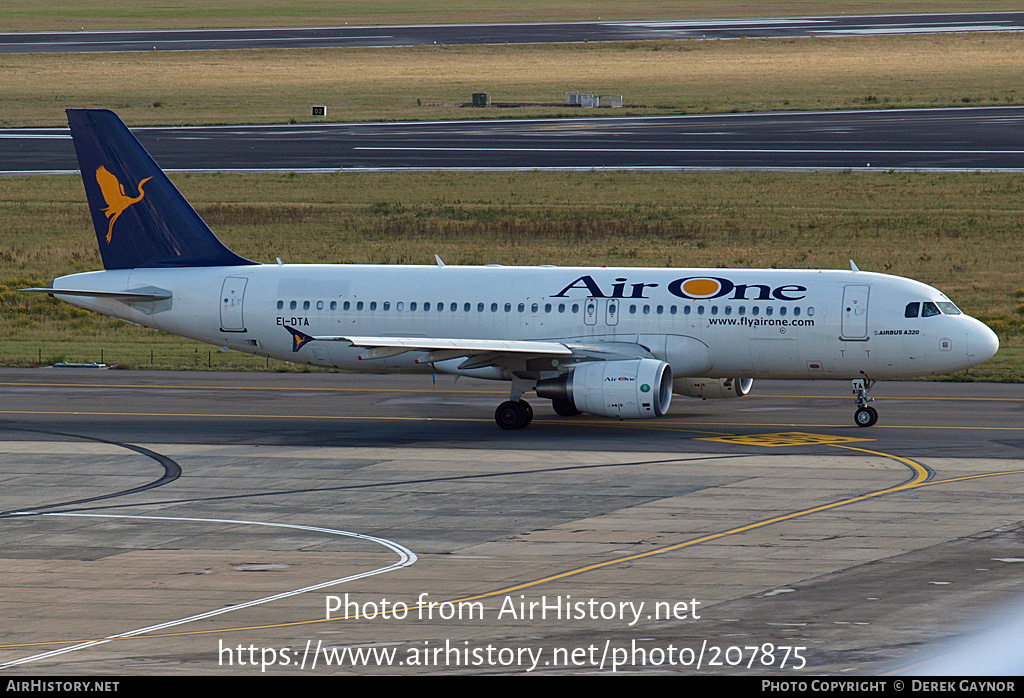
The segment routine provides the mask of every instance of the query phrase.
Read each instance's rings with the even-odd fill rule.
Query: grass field
[[[948,11],[986,11],[1019,8],[1019,3],[996,0],[847,0],[830,4],[817,0],[787,0],[771,3],[736,0],[567,0],[557,3],[546,0],[450,0],[444,3],[419,0],[174,0],[135,0],[129,3],[115,3],[108,0],[35,0],[0,4],[0,31],[23,31],[219,27],[306,26],[340,26],[346,24],[378,24],[555,21],[613,19],[662,19],[802,15],[861,14]]]
[[[292,176],[184,175],[175,181],[226,242],[244,256],[261,261],[430,263],[437,252],[449,263],[466,263],[845,268],[853,257],[861,268],[909,276],[935,285],[999,332],[1004,347],[996,359],[961,379],[1024,380],[1024,267],[1021,248],[1023,174],[714,174],[587,173],[436,174]],[[460,108],[472,92],[489,91],[496,102],[558,102],[568,89],[623,94],[628,105],[615,115],[965,105],[1021,104],[1024,34],[940,35],[779,40],[687,41],[570,45],[107,54],[0,55],[0,126],[65,126],[65,107],[112,107],[131,125],[310,121],[309,105],[327,103],[332,120],[428,119],[580,115],[561,106],[481,110]],[[101,266],[78,178],[0,178],[0,363],[9,365],[98,360],[134,367],[267,369],[267,361],[216,350],[103,318],[16,288],[43,285],[55,276]],[[735,16],[947,10],[1014,9],[1005,3],[865,2],[834,5],[799,1],[775,4],[731,2],[570,2],[556,7],[540,1],[450,3],[440,12],[412,0],[349,2],[263,0],[255,3],[145,0],[120,6],[98,0],[73,3],[42,2],[0,6],[0,30],[100,27],[306,25],[385,22],[458,21]]]
[[[616,115],[810,109],[839,109],[1020,104],[1024,98],[1024,34],[998,33],[768,40],[696,41],[362,49],[0,55],[0,126],[64,126],[67,106],[114,108],[129,125],[311,121],[310,104],[328,104],[331,121],[393,120],[579,115],[585,111],[557,106],[566,91],[583,90],[622,95],[629,108],[614,111]],[[460,108],[478,91],[491,92],[493,101],[557,104],[506,109]],[[611,110],[584,110],[593,116]]]
[[[185,195],[231,248],[256,261],[390,263],[432,263],[435,252],[450,264],[555,264],[650,266],[847,268],[852,257],[862,269],[913,277],[941,288],[969,313],[981,317],[998,331],[1005,347],[994,362],[972,371],[973,379],[1024,380],[1024,253],[1021,248],[1023,174],[789,173],[414,173],[410,174],[262,175],[182,175],[174,178]],[[25,366],[54,359],[99,360],[139,367],[153,366],[266,368],[266,361],[214,350],[94,315],[44,297],[16,292],[19,287],[44,285],[54,276],[101,267],[79,179],[72,176],[0,179],[0,363]]]

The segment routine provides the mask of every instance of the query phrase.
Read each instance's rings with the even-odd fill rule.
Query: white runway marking
[[[527,148],[509,147],[486,147],[487,152],[593,152],[626,153],[786,153],[794,154],[811,153],[836,154],[1011,154],[1015,155],[1024,153],[1022,149],[1006,149],[988,150],[966,149],[955,150],[921,149],[898,149],[876,148],[867,149],[781,148],[574,148],[570,147],[558,148],[531,147]],[[427,146],[356,146],[352,150],[413,151],[455,151],[481,152],[481,148],[471,147]]]
[[[836,36],[891,35],[898,35],[932,33],[994,32],[1004,32],[1019,31],[1023,28],[1018,25],[959,25],[957,26],[913,27],[902,28],[894,27],[887,27],[856,29],[833,29],[811,30],[812,34],[826,34]]]
[[[89,641],[0,664],[0,670],[103,644],[112,640],[137,636],[169,628],[290,597],[381,574],[409,566],[417,562],[417,556],[412,551],[393,541],[364,534],[320,527],[255,521],[205,518],[124,515],[94,514],[52,513],[43,516],[66,516],[70,517],[192,522],[251,525],[302,530],[354,538],[380,544],[399,555],[399,560],[391,565],[298,589],[233,605],[107,637],[102,640]]]
[[[9,139],[36,139],[59,140],[70,140],[71,136],[69,133],[65,134],[48,134],[14,133],[8,132],[10,133],[0,133],[0,138]]]

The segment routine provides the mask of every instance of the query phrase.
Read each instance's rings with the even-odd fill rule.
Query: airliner
[[[667,415],[674,394],[703,399],[744,397],[755,379],[848,379],[856,398],[855,425],[870,428],[879,418],[869,393],[876,380],[936,375],[973,367],[994,356],[999,341],[992,329],[964,313],[939,290],[915,280],[859,270],[854,263],[842,270],[463,266],[437,263],[422,266],[255,263],[232,252],[216,237],[113,111],[74,109],[66,111],[105,270],[57,277],[48,288],[31,289],[111,317],[215,345],[290,362],[361,372],[444,373],[510,382],[509,398],[497,407],[494,421],[504,430],[528,427],[534,410],[522,397],[531,391],[564,417],[587,414],[620,419],[649,419]]]

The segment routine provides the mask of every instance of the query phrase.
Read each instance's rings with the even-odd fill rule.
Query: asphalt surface
[[[549,23],[323,27],[318,28],[47,32],[37,33],[0,33],[0,53],[148,51],[271,48],[313,48],[371,46],[410,46],[440,44],[506,44],[599,41],[626,41],[668,39],[722,39],[752,37],[858,36],[862,35],[955,32],[1024,31],[1024,12],[992,12],[987,13],[931,14],[825,17],[805,17]]]
[[[1024,586],[1019,572],[1024,521],[1024,394],[1016,384],[880,383],[873,392],[882,418],[876,427],[860,429],[852,425],[853,402],[846,383],[756,381],[753,394],[741,400],[699,401],[678,398],[665,419],[637,422],[557,417],[541,399],[530,428],[504,433],[490,419],[504,386],[466,379],[329,374],[244,374],[2,369],[0,375],[0,623],[0,670],[37,674],[273,674],[612,673],[611,658],[631,652],[617,672],[856,676],[925,666],[935,641],[967,632],[1016,608]],[[354,603],[407,603],[408,617],[325,621],[330,594],[343,603],[347,592]],[[283,649],[337,651],[347,648],[395,649],[402,664],[320,654],[317,666],[282,663]],[[423,593],[428,601],[481,600],[479,616],[447,617],[418,604]],[[582,615],[521,616],[503,607],[583,601]],[[959,674],[995,673],[992,650],[981,657],[960,653]],[[411,665],[412,653],[435,649],[434,662]],[[515,651],[540,652],[535,665]],[[631,609],[643,601],[644,611],[634,623]],[[444,654],[447,646],[481,655]],[[257,648],[242,659],[230,648]]]
[[[273,171],[521,169],[865,169],[954,170],[1024,169],[1024,149],[1019,138],[1024,121],[1024,107],[779,113],[587,119],[565,119],[166,128],[140,128],[133,131],[162,168],[183,171]],[[0,171],[8,173],[76,172],[77,164],[68,129],[0,129]]]

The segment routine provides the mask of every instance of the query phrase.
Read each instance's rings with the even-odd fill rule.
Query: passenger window
[[[717,315],[718,313],[718,306],[714,304],[711,308],[711,315]]]
[[[773,314],[773,307],[771,306],[767,306],[765,310],[765,314],[768,316],[772,316]]]
[[[725,306],[724,309],[724,314],[728,316],[732,314],[732,306]]]
[[[525,304],[521,303],[519,303],[517,308],[520,313],[524,312],[525,308]]]
[[[921,317],[930,317],[942,314],[941,313],[935,303],[931,302],[924,302],[922,305],[922,310]]]
[[[343,310],[347,311],[350,309],[351,305],[350,301],[345,301],[343,304]]]
[[[425,311],[429,311],[431,306],[430,302],[425,302],[423,305],[423,310]],[[413,310],[415,308],[411,306]]]
[[[759,315],[759,306],[753,305],[751,311],[751,316],[755,316]]]
[[[905,318],[917,318],[919,315],[919,310],[920,302],[912,302],[908,303],[905,309]]]
[[[454,312],[458,310],[458,305],[456,302],[452,302],[451,304],[450,302],[450,311]],[[465,310],[468,311],[470,307],[468,303],[465,306]]]
[[[690,315],[691,313],[691,307],[691,305],[684,306],[684,315]]]
[[[507,313],[511,312],[512,308],[512,307],[511,303],[506,303],[504,306],[504,311]]]
[[[738,309],[738,315],[743,316],[746,314],[746,306],[739,306]]]
[[[416,311],[417,309],[417,302],[410,302],[409,307],[410,311]]]
[[[337,303],[336,301],[332,301],[330,304],[330,310],[335,311],[337,308]]]
[[[278,300],[277,303],[277,309],[281,310],[284,306],[284,304],[283,300]]]
[[[295,310],[297,307],[297,302],[293,300],[294,301],[291,301],[289,305],[290,309]]]
[[[321,301],[317,301],[317,302],[316,306],[317,310],[322,310],[324,307],[324,303],[321,299]]]
[[[677,314],[677,306],[673,305],[674,306],[670,306],[670,314],[674,315]]]
[[[537,313],[539,309],[539,308],[538,304],[534,303],[531,306],[531,312],[533,313]]]
[[[799,306],[797,306],[793,308],[793,314],[795,317],[800,315],[801,309]]]
[[[377,301],[372,301],[374,302],[370,302],[369,308],[371,311],[375,311],[377,306]]]
[[[809,317],[813,317],[815,313],[814,307],[812,306],[807,308],[807,316]]]
[[[779,311],[779,315],[784,317],[787,313],[787,307],[785,306],[781,306]]]
[[[360,311],[363,310],[364,305],[363,301],[359,301],[358,303],[357,301],[356,309]]]
[[[660,305],[659,304],[656,308],[656,313],[660,315],[664,313],[664,306]]]
[[[478,303],[477,308],[477,312],[484,312],[485,308],[485,304],[481,302],[482,303]]]
[[[578,313],[580,308],[579,304],[574,303],[572,306],[571,311],[574,314]]]
[[[390,309],[390,302],[384,302],[382,307],[383,311],[389,311]]]
[[[637,310],[637,306],[634,304],[635,305],[630,305],[629,309],[629,313],[632,314],[636,314]]]
[[[558,312],[560,313],[564,313],[566,307],[564,303],[558,305]]]
[[[308,300],[303,302],[303,310],[308,310],[310,307],[310,303]]]
[[[470,312],[471,310],[471,303],[467,302],[465,303],[464,304],[464,312]],[[454,311],[454,306],[453,309]]]
[[[545,313],[551,313],[552,311],[552,304],[548,303],[546,304],[545,305]]]
[[[698,316],[703,316],[705,311],[705,306],[701,305],[698,305],[696,311]]]

